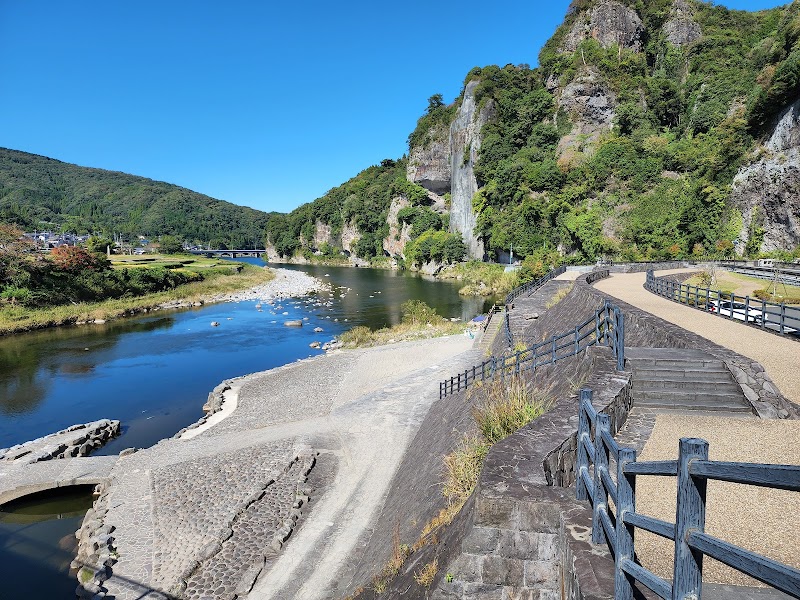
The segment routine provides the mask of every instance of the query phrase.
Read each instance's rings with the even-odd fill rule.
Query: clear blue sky
[[[474,66],[536,63],[538,51],[564,17],[569,0],[511,1],[495,5],[470,0],[433,2],[414,0],[393,4],[370,2],[297,2],[174,0],[0,0],[0,145],[83,165],[127,172],[181,185],[217,198],[260,209],[286,211],[316,198],[383,158],[398,158],[406,152],[406,139],[433,93],[442,93],[448,103],[459,93],[465,74]],[[753,10],[785,4],[775,0],[724,0],[726,7]]]

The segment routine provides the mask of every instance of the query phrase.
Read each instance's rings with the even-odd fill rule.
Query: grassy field
[[[791,304],[800,304],[800,287],[777,283],[773,294],[773,285],[772,281],[753,277],[733,272],[717,269],[716,274],[716,283],[709,286],[703,281],[702,275],[695,275],[684,282],[692,286],[709,287],[714,290],[720,290],[727,294],[733,293],[739,296],[751,296],[755,299],[757,290],[765,290],[774,296],[774,302],[785,302]]]
[[[7,304],[0,307],[0,335],[83,321],[110,320],[175,301],[195,302],[214,295],[234,292],[266,283],[274,277],[271,271],[248,264],[194,257],[149,256],[145,257],[113,257],[113,267],[159,266],[184,269],[203,273],[205,280],[187,284],[167,291],[136,297],[108,300],[99,302],[74,304],[40,308],[29,308]]]

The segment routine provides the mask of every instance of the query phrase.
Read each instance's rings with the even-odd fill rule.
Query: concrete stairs
[[[479,337],[476,341],[477,348],[480,350],[482,355],[487,355],[491,354],[491,350],[495,339],[501,332],[503,325],[504,317],[504,313],[501,311],[493,314],[491,320],[486,329]]]
[[[706,414],[721,416],[742,416],[753,415],[752,410],[742,391],[723,362],[703,351],[692,349],[654,348],[626,348],[626,367],[632,371],[632,392],[634,408],[645,409],[655,412]]]

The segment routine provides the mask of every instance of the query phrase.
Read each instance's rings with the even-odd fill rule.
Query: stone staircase
[[[742,391],[723,362],[703,351],[692,349],[654,348],[626,348],[626,365],[632,372],[632,388],[633,404],[635,408],[648,409],[655,412],[702,413],[723,416],[731,416],[725,413],[751,415],[753,412]]]
[[[504,313],[501,311],[493,314],[491,320],[486,329],[479,337],[476,342],[477,347],[483,355],[490,355],[492,347],[497,336],[502,334],[501,330],[503,326],[504,317]]]

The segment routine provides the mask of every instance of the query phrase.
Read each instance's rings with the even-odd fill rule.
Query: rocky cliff
[[[685,46],[693,43],[699,39],[702,35],[701,26],[693,19],[693,7],[684,0],[675,0],[670,11],[670,17],[663,26],[663,30],[667,41],[676,46]]]
[[[733,181],[732,202],[743,212],[744,225],[740,238],[747,243],[751,223],[754,217],[763,223],[764,236],[762,250],[767,251],[778,249],[789,250],[800,244],[800,98],[782,112],[766,143],[756,151],[757,160],[740,169]]]
[[[607,48],[613,45],[636,51],[641,51],[645,29],[641,19],[634,10],[618,2],[612,0],[599,3],[589,11],[585,11],[578,17],[565,37],[560,49],[564,52],[574,52],[583,39],[592,38],[598,41],[602,47]]]
[[[411,149],[407,169],[407,179],[440,196],[451,191],[451,167],[450,144],[450,130],[443,127],[438,127],[429,133],[431,141],[427,146],[417,146]]]
[[[450,154],[452,181],[451,196],[450,231],[461,233],[470,258],[483,259],[484,255],[483,242],[476,235],[474,231],[477,219],[472,207],[472,198],[479,188],[474,173],[474,166],[477,160],[481,143],[481,128],[494,117],[494,103],[490,101],[479,108],[475,100],[475,90],[480,81],[472,80],[466,85],[461,106],[450,128]]]

